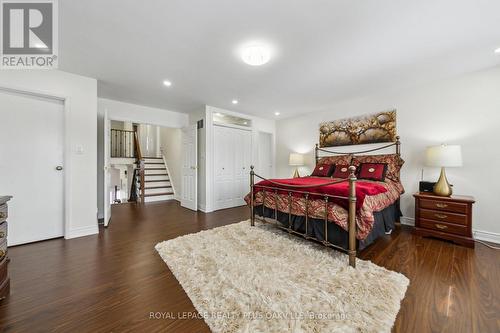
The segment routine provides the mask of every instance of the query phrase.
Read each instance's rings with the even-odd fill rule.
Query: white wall
[[[96,155],[97,139],[96,126],[97,104],[97,80],[55,70],[2,70],[0,76],[0,86],[22,90],[34,91],[48,95],[53,95],[66,98],[67,109],[66,120],[66,147],[67,161],[66,172],[69,172],[66,196],[67,203],[66,212],[68,228],[65,232],[65,237],[70,238],[93,234],[98,232],[96,212]]]
[[[426,146],[445,143],[462,145],[464,164],[463,168],[447,169],[448,179],[454,186],[454,194],[473,195],[476,199],[472,228],[476,230],[476,237],[499,240],[500,224],[496,213],[499,197],[500,179],[495,172],[500,169],[498,126],[500,119],[500,66],[492,69],[466,75],[452,79],[400,91],[394,90],[363,98],[350,100],[331,106],[328,111],[312,113],[291,119],[285,119],[277,122],[277,154],[278,176],[287,177],[291,174],[291,169],[288,165],[288,154],[294,151],[308,154],[308,168],[314,165],[313,148],[319,139],[318,126],[320,122],[396,108],[398,113],[397,126],[402,142],[402,156],[407,161],[402,171],[402,181],[406,191],[402,198],[402,208],[404,216],[410,219],[414,217],[414,202],[412,194],[417,191],[423,166]],[[425,168],[425,180],[437,181],[439,169]]]
[[[182,162],[182,130],[177,128],[160,127],[160,147],[165,157],[169,172],[170,180],[175,190],[175,198],[180,201],[181,193],[181,184]]]
[[[101,98],[97,101],[98,106],[97,125],[98,128],[97,133],[97,199],[99,214],[99,218],[103,218],[104,200],[103,194],[104,172],[103,170],[104,166],[104,113],[107,109],[109,119],[122,121],[156,125],[175,128],[181,128],[188,125],[188,115],[183,113],[149,107]]]
[[[226,114],[248,119],[252,121],[252,164],[256,164],[258,157],[258,131],[270,133],[276,138],[276,132],[275,121],[239,113],[229,110],[222,109],[210,106],[206,106],[205,111],[205,116],[204,120],[206,145],[205,148],[205,174],[199,179],[199,183],[204,183],[205,187],[205,198],[205,207],[200,207],[201,210],[208,212],[213,211],[214,184],[213,169],[214,171],[213,148],[213,113],[220,112]]]

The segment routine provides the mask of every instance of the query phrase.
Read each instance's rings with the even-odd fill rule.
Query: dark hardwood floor
[[[127,331],[150,332],[210,332],[203,320],[186,318],[196,313],[194,307],[173,275],[154,249],[156,243],[182,235],[240,221],[248,217],[248,209],[243,207],[206,214],[183,209],[175,202],[140,205],[126,204],[113,206],[112,223],[98,235],[65,241],[58,239],[10,248],[11,296],[0,304],[0,331],[5,332],[123,332]],[[403,272],[411,281],[394,328],[394,332],[500,332],[500,253],[478,244],[474,250],[433,239],[425,239],[412,235],[410,228],[402,227],[361,253],[360,257],[392,270]],[[152,312],[163,319],[150,318]],[[176,318],[178,313],[184,314],[185,318]]]

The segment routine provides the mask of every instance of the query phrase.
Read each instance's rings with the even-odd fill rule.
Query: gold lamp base
[[[444,166],[443,168],[442,166],[440,176],[438,181],[434,186],[433,191],[435,195],[440,196],[448,197],[452,195],[452,188],[448,182],[445,171],[445,170]]]
[[[293,174],[293,178],[300,178],[300,174],[299,173],[298,168],[295,168],[295,170]]]

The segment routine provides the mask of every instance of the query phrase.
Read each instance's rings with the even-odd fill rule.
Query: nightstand
[[[415,201],[415,233],[422,236],[430,236],[449,240],[462,245],[474,248],[474,241],[472,235],[472,206],[475,201],[473,197],[467,196],[460,196],[442,197],[427,193],[414,193]]]

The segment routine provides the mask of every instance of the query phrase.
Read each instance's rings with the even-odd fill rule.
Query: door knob
[[[58,171],[62,171],[63,169],[63,167],[61,166],[57,166],[56,169]]]

